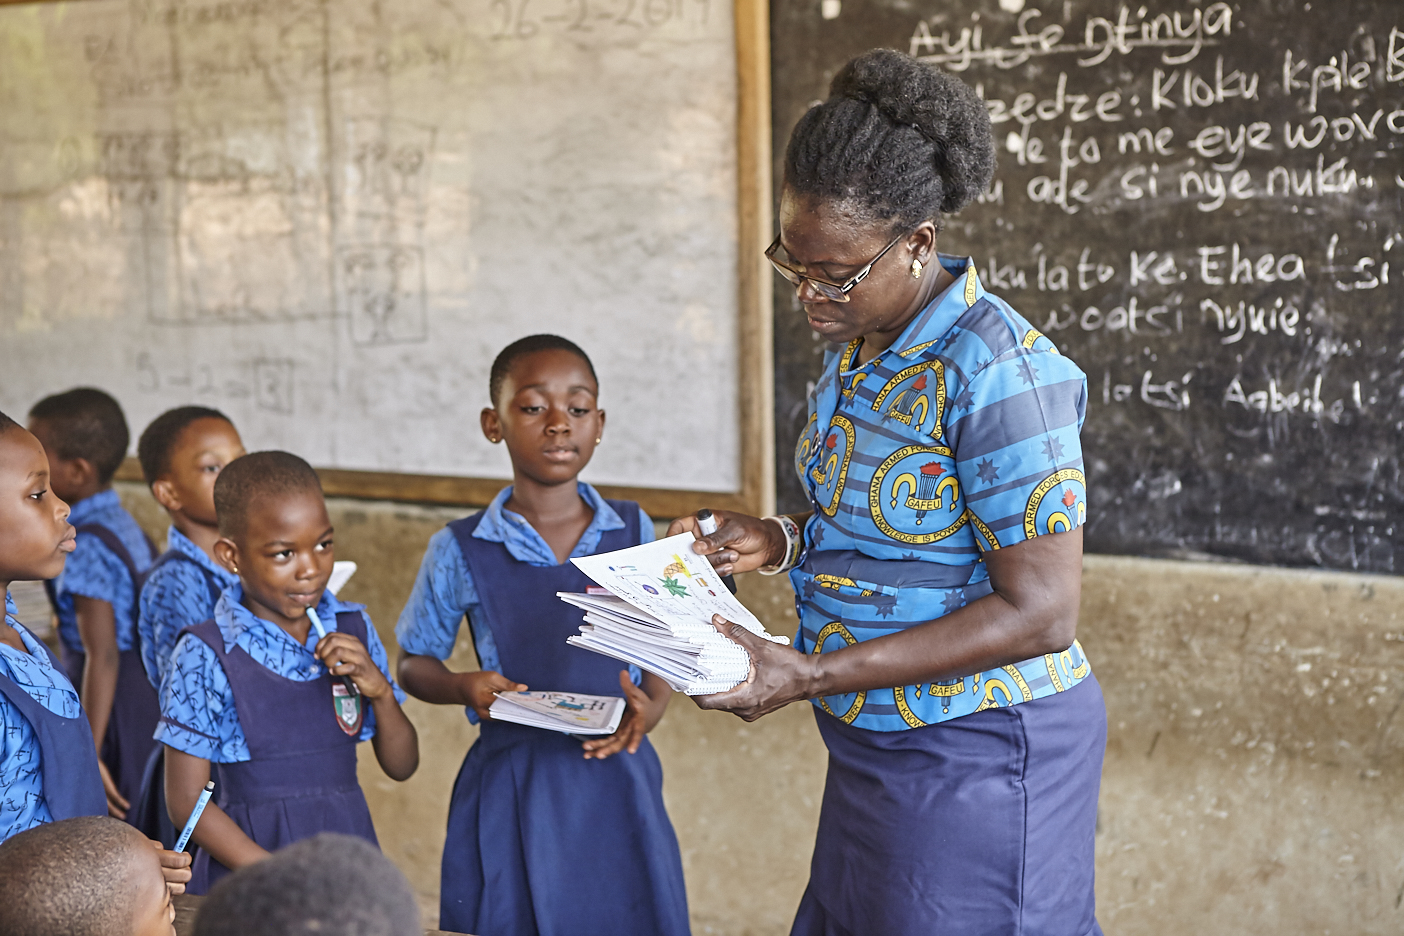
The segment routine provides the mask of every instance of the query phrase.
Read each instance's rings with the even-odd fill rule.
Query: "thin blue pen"
[[[174,847],[175,852],[179,852],[184,850],[195,828],[197,823],[210,799],[215,785],[214,781],[210,780],[206,784]]]

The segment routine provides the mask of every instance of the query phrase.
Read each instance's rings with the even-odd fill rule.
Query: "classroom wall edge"
[[[738,249],[738,363],[740,372],[739,419],[743,510],[761,516],[773,514],[776,502],[775,463],[773,325],[773,301],[768,264],[762,255],[772,231],[770,40],[770,12],[768,0],[734,0],[737,75]]]

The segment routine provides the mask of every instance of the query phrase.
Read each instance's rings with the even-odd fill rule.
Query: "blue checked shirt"
[[[43,769],[37,737],[30,723],[7,698],[0,696],[0,842],[31,827],[54,821],[43,795]],[[7,592],[5,598],[7,623],[17,631],[29,653],[23,653],[0,643],[0,672],[51,712],[66,718],[77,718],[81,713],[78,695],[62,671],[53,667],[43,645],[17,621],[15,604]]]
[[[445,660],[452,654],[461,624],[466,614],[481,670],[501,672],[491,622],[487,620],[478,597],[478,589],[452,531],[445,527],[432,536],[409,599],[396,625],[396,637],[403,652]],[[503,507],[513,492],[509,485],[494,498],[472,536],[488,541],[502,543],[514,559],[535,566],[556,566],[558,559],[539,533],[520,515]],[[594,511],[594,516],[569,557],[593,555],[604,532],[625,527],[625,523],[593,486],[577,481],[579,494]],[[654,540],[652,519],[640,509],[640,539],[643,544]],[[630,665],[629,672],[636,685],[642,679],[638,668]],[[470,722],[477,723],[476,712],[466,709]]]
[[[805,530],[806,554],[792,574],[801,624],[795,646],[805,652],[827,652],[942,617],[991,592],[983,553],[1051,533],[1072,530],[1086,521],[1086,490],[1079,436],[1087,403],[1086,375],[1008,304],[984,291],[973,261],[942,255],[939,261],[957,280],[919,313],[893,345],[861,366],[856,363],[861,339],[827,353],[823,373],[809,399],[809,422],[796,447],[795,466],[815,511]],[[815,704],[850,724],[873,730],[903,730],[1061,692],[1083,680],[1091,669],[1076,642],[1067,651],[959,679],[816,699]]]
[[[170,655],[160,691],[161,719],[155,734],[157,740],[185,753],[217,763],[246,762],[252,758],[238,717],[232,687],[212,649],[200,638],[188,634],[180,637]],[[279,626],[258,617],[242,605],[242,586],[237,583],[224,591],[213,614],[223,638],[226,652],[238,646],[260,664],[280,676],[300,682],[316,679],[326,670],[312,653],[320,638],[315,629],[310,627],[306,644],[299,644]],[[335,632],[337,612],[360,611],[366,620],[369,656],[391,683],[396,700],[402,704],[406,697],[390,676],[386,651],[362,605],[340,601],[329,593],[323,594],[316,611],[328,633]],[[375,733],[374,711],[367,708],[359,741],[369,740]]]
[[[108,602],[113,606],[118,651],[128,651],[137,645],[136,622],[133,615],[135,597],[134,584],[125,564],[93,534],[79,532],[73,553],[68,556],[64,570],[55,582],[60,637],[65,646],[74,651],[82,652],[74,604],[75,595]],[[113,531],[127,548],[139,571],[145,571],[152,563],[149,546],[139,525],[121,505],[117,491],[107,490],[72,505],[69,522],[74,525],[97,523]]]
[[[140,613],[137,626],[144,668],[153,686],[159,689],[169,657],[180,631],[185,627],[200,623],[214,617],[215,599],[211,598],[209,583],[212,579],[218,592],[237,583],[238,578],[214,561],[187,537],[172,525],[167,533],[167,549],[193,560],[173,559],[164,563],[147,577],[140,598]]]

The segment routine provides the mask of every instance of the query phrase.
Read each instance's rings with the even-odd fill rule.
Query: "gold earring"
[[[923,271],[923,265],[920,260],[914,259],[912,263],[911,272],[913,279],[920,279]]]

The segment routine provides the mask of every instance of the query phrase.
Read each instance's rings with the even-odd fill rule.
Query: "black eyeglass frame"
[[[868,276],[875,264],[894,246],[907,235],[899,234],[886,246],[854,275],[841,284],[801,272],[777,260],[774,255],[781,246],[781,236],[777,235],[773,243],[765,250],[764,255],[778,273],[794,286],[799,287],[807,280],[814,285],[816,291],[831,301],[845,303],[850,301],[849,293]]]

